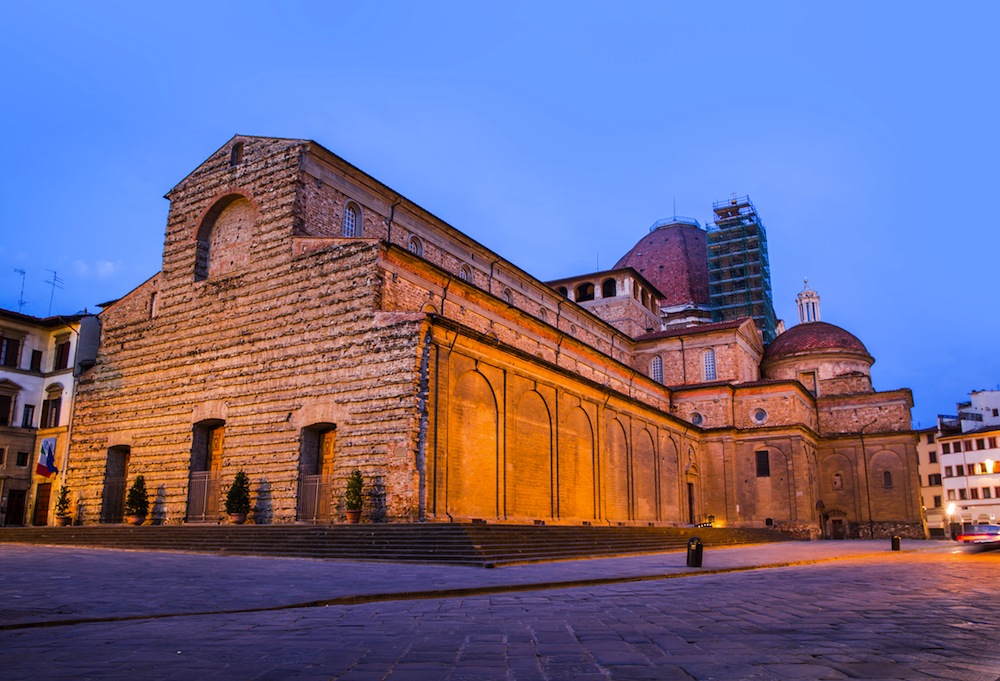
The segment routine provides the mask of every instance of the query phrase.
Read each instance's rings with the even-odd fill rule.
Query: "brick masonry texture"
[[[769,521],[815,533],[829,531],[831,517],[857,524],[868,519],[869,500],[875,520],[922,533],[913,438],[909,431],[909,391],[873,393],[866,372],[844,378],[830,362],[808,355],[797,364],[778,358],[782,376],[761,375],[764,345],[750,320],[648,334],[650,310],[626,295],[576,304],[313,142],[241,137],[225,145],[171,191],[162,271],[100,313],[104,331],[98,361],[79,381],[68,481],[81,496],[81,523],[105,521],[114,486],[143,473],[153,496],[153,522],[190,522],[200,474],[214,480],[204,521],[222,518],[219,500],[239,469],[251,476],[255,523],[338,522],[346,477],[357,468],[368,482],[365,520],[681,524],[713,518],[723,524],[761,525]],[[305,481],[313,472],[320,433],[332,447],[319,494],[333,509],[323,516],[304,517]],[[815,396],[798,381],[804,363],[819,362],[820,393]],[[864,498],[886,471],[896,483]],[[705,352],[713,352],[717,376],[705,375]],[[771,463],[768,476],[760,476],[757,463],[763,450]],[[663,382],[651,379],[653,357],[662,362]],[[358,217],[352,235],[344,236],[347,211]],[[213,431],[222,450],[206,451]],[[868,422],[864,449],[856,434]]]

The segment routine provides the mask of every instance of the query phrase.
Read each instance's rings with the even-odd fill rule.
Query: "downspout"
[[[687,386],[686,359],[683,336],[679,336],[680,343],[681,347],[682,361],[682,383]]]
[[[392,244],[391,235],[393,221],[395,208],[401,203],[401,198],[398,194],[394,202],[391,206],[390,213],[387,223],[387,243],[391,245]]]

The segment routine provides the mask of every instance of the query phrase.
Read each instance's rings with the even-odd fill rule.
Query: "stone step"
[[[206,525],[168,526],[113,526],[0,528],[0,543],[16,543],[83,546],[122,549],[202,552],[226,555],[261,555],[326,559],[430,562],[463,565],[501,565],[602,556],[615,556],[683,550],[691,536],[699,536],[706,547],[785,540],[789,537],[771,530],[752,528],[679,528],[457,524],[321,525],[317,526],[291,525],[254,526]]]

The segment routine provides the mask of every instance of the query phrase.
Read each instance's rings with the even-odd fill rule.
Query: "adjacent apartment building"
[[[996,523],[1000,515],[1000,406],[1000,391],[994,390],[972,391],[968,402],[957,403],[957,415],[939,415],[937,442],[944,494],[945,512],[949,523],[956,525]]]
[[[99,338],[99,324],[96,315],[82,314],[39,318],[7,310],[0,309],[0,525],[47,525],[52,517],[51,501],[65,470],[76,381],[81,372],[94,364]]]

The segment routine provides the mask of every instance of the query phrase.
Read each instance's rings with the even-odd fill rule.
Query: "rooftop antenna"
[[[24,269],[16,268],[15,267],[14,271],[20,274],[22,278],[22,282],[20,294],[18,301],[18,313],[22,313],[23,308],[27,301],[25,301],[24,296],[25,277],[26,273]]]
[[[52,304],[54,297],[54,292],[57,288],[62,289],[63,280],[58,277],[56,271],[52,270],[45,270],[52,274],[52,280],[45,282],[52,286],[52,290],[50,296],[50,302],[47,316],[51,316],[52,310]]]
[[[676,209],[676,197],[675,195],[672,197],[673,201],[673,217],[676,221],[677,214]]]

